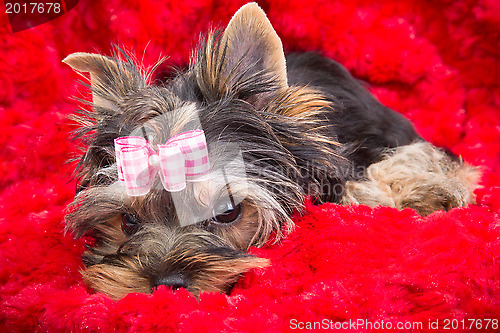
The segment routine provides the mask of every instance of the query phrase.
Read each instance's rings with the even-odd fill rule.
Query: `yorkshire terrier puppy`
[[[250,246],[261,246],[270,241],[278,242],[293,226],[291,213],[302,210],[306,196],[317,203],[332,202],[348,204],[385,205],[399,209],[413,208],[423,215],[473,203],[478,171],[452,154],[434,147],[419,136],[410,122],[398,113],[382,105],[338,63],[313,53],[284,55],[282,43],[265,14],[256,4],[250,3],[238,10],[224,31],[211,32],[202,40],[188,68],[160,85],[151,85],[151,72],[145,72],[129,54],[117,49],[112,57],[95,54],[73,53],[63,61],[78,72],[90,73],[90,88],[93,100],[88,111],[77,118],[83,125],[78,135],[86,139],[88,146],[78,163],[79,189],[66,220],[68,229],[78,237],[92,238],[84,255],[84,280],[91,288],[117,299],[131,292],[151,293],[157,286],[165,285],[174,289],[185,288],[196,295],[203,291],[229,292],[240,276],[251,269],[268,265],[268,261],[246,253]]]

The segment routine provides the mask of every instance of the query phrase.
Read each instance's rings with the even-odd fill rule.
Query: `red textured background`
[[[86,94],[76,83],[78,76],[60,60],[75,51],[109,53],[111,41],[127,45],[150,65],[161,55],[169,55],[169,64],[184,65],[198,36],[213,24],[223,26],[245,1],[151,1],[81,1],[73,10],[54,21],[13,35],[1,4],[0,23],[0,331],[159,331],[290,331],[290,320],[306,321],[364,319],[388,322],[423,322],[424,331],[428,331],[428,320],[445,319],[500,319],[500,19],[500,1],[492,0],[297,1],[293,0],[260,1],[288,50],[319,50],[346,65],[354,75],[370,83],[374,94],[384,103],[408,116],[427,140],[460,154],[469,162],[483,167],[484,174],[478,194],[478,205],[422,218],[410,210],[398,211],[387,208],[346,207],[329,204],[309,208],[305,216],[295,218],[298,228],[282,245],[252,251],[273,261],[272,268],[247,274],[231,295],[202,294],[198,302],[184,291],[159,290],[152,295],[130,295],[118,302],[86,290],[79,274],[83,244],[62,233],[65,207],[74,194],[75,182],[71,178],[72,166],[65,163],[76,150],[67,137],[72,127],[66,118],[78,105],[70,97]]]

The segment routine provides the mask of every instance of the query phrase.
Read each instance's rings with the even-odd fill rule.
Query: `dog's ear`
[[[263,10],[255,3],[250,3],[240,8],[235,14],[222,34],[216,33],[210,35],[206,42],[200,44],[197,60],[194,67],[197,81],[205,98],[214,101],[229,94],[246,99],[254,104],[262,104],[278,90],[284,90],[288,88],[285,58],[282,43]]]
[[[98,112],[103,110],[120,112],[119,107],[120,103],[126,95],[146,86],[146,81],[139,70],[135,65],[133,61],[125,52],[119,50],[121,55],[121,59],[117,57],[109,57],[98,54],[82,53],[73,53],[66,57],[63,61],[75,70],[82,73],[90,73],[91,87],[93,99],[93,103]]]
[[[80,188],[84,188],[92,184],[98,184],[104,179],[110,179],[107,174],[97,172],[104,167],[111,165],[115,162],[114,147],[114,139],[120,135],[121,127],[117,120],[123,112],[124,101],[127,96],[146,86],[146,80],[130,56],[120,49],[116,48],[112,58],[98,54],[80,53],[74,53],[66,57],[63,61],[82,75],[86,77],[83,73],[90,73],[90,85],[83,83],[91,89],[93,102],[91,111],[82,112],[83,116],[78,115],[74,117],[77,122],[84,125],[75,132],[75,137],[82,137],[88,143],[88,148],[78,164],[78,174],[80,178]],[[92,119],[89,123],[88,118]]]
[[[263,10],[255,3],[249,3],[238,10],[230,21],[224,33],[222,41],[226,48],[226,65],[229,71],[235,71],[245,79],[253,75],[258,74],[264,71],[273,75],[281,87],[285,88],[288,87],[286,69],[286,63],[282,43],[280,39]]]

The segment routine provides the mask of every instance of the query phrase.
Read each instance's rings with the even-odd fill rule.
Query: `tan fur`
[[[127,266],[120,267],[113,265],[101,264],[93,265],[82,272],[84,282],[91,288],[97,291],[102,292],[114,299],[118,299],[129,293],[137,292],[151,294],[151,283],[145,278],[137,273],[140,268],[134,260],[127,260]]]
[[[220,237],[226,240],[236,248],[242,251],[247,251],[258,235],[258,231],[265,222],[261,221],[258,212],[258,207],[253,206],[250,202],[244,200],[241,204],[242,214],[238,221],[226,228],[221,228],[213,232]]]
[[[322,93],[312,88],[305,86],[292,86],[275,97],[269,104],[264,107],[263,112],[267,112],[273,114],[277,114],[295,119],[293,120],[311,126],[310,137],[311,141],[326,143],[337,146],[342,146],[336,141],[331,137],[324,134],[320,131],[324,130],[324,119],[321,115],[325,115],[329,112],[333,112],[332,106]],[[288,138],[280,138],[284,141]]]
[[[267,259],[250,256],[246,258],[222,262],[218,262],[206,270],[200,279],[195,281],[188,289],[197,298],[202,291],[221,292],[219,293],[227,292],[227,285],[235,283],[240,278],[242,273],[246,272],[252,269],[269,267],[268,266],[272,263]]]
[[[114,299],[117,300],[130,293],[142,293],[151,294],[155,288],[151,280],[145,277],[140,273],[142,269],[140,258],[128,257],[130,258],[121,258],[120,265],[100,264],[91,266],[82,272],[84,282],[91,288],[97,291],[102,292]],[[191,256],[187,252],[185,256],[190,256],[190,263],[200,262],[206,266],[204,270],[192,280],[187,289],[197,298],[202,291],[223,292],[227,292],[228,286],[236,282],[242,274],[252,269],[266,267],[270,265],[270,260],[253,256],[231,260],[219,260],[219,258],[210,258],[206,256]]]
[[[326,100],[324,94],[312,88],[305,86],[292,86],[285,92],[287,93],[278,94],[276,98],[272,101],[270,105],[265,107],[263,111],[267,111],[267,109],[272,109],[272,112],[286,116],[295,118],[301,121],[310,121],[316,118],[319,113],[325,113],[325,110],[331,111],[332,109],[330,102]]]
[[[120,214],[114,217],[97,226],[96,226],[95,230],[100,232],[103,236],[103,244],[99,248],[102,254],[111,254],[116,253],[116,249],[127,240],[126,236],[123,232],[121,228],[121,222],[122,218]]]
[[[455,161],[440,150],[429,143],[421,142],[406,146],[398,147],[383,160],[370,166],[367,171],[367,179],[356,182],[351,181],[347,182],[343,203],[365,204],[372,207],[382,205],[400,209],[407,208],[412,208],[422,215],[427,215],[437,210],[448,210],[455,207],[465,206],[475,202],[473,191],[477,186],[480,173],[477,169],[461,161]]]

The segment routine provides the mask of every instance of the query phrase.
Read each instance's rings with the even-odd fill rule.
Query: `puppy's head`
[[[158,285],[186,288],[196,295],[203,291],[228,292],[240,275],[253,268],[266,266],[268,261],[245,253],[249,247],[263,245],[272,236],[277,242],[292,225],[289,215],[302,208],[304,194],[315,194],[318,175],[310,176],[302,173],[307,161],[298,152],[307,150],[317,164],[326,166],[332,153],[331,146],[321,129],[324,128],[320,115],[329,105],[319,93],[303,87],[288,87],[282,43],[262,10],[255,4],[248,4],[237,12],[223,33],[213,32],[203,39],[188,69],[162,85],[150,85],[150,73],[142,70],[128,53],[117,49],[112,57],[76,52],[63,61],[79,72],[90,73],[90,84],[93,100],[88,111],[77,119],[84,125],[78,133],[88,144],[79,164],[79,189],[67,218],[68,227],[77,237],[91,236],[94,240],[84,256],[86,267],[83,278],[93,288],[117,299],[130,292],[150,292]],[[176,192],[165,191],[158,176],[147,195],[129,196],[123,183],[118,177],[114,139],[125,136],[142,136],[155,148],[177,134],[202,128],[206,137],[211,173],[204,181],[188,183],[184,190]]]

